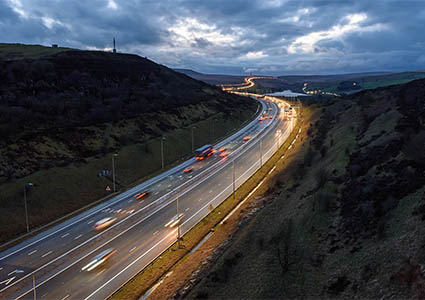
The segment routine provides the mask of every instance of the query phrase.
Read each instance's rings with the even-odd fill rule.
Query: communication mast
[[[115,36],[113,39],[113,53],[116,53],[116,47]]]

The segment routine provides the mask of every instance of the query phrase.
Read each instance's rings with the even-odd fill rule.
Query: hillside
[[[245,76],[228,75],[210,74],[205,74],[201,73],[188,69],[176,69],[174,70],[178,72],[184,74],[193,78],[207,83],[212,85],[229,84],[236,84],[244,82],[244,80]]]
[[[31,227],[40,225],[81,207],[107,194],[105,187],[111,184],[111,175],[97,177],[102,170],[111,170],[111,155],[118,152],[117,173],[118,188],[124,187],[143,177],[158,171],[162,167],[159,152],[160,136],[166,136],[165,164],[171,164],[191,154],[191,127],[196,125],[194,147],[207,143],[211,143],[238,127],[256,111],[258,103],[246,98],[224,93],[220,89],[171,70],[139,56],[95,51],[66,50],[37,46],[3,45],[0,49],[0,145],[0,204],[4,217],[0,232],[0,240],[24,230],[24,223],[12,222],[8,220],[24,220],[22,216],[23,201],[22,189],[26,182],[33,182],[35,186],[29,193],[29,207]],[[19,58],[9,59],[14,52]]]
[[[314,111],[306,137],[293,154],[285,158],[289,162],[284,171],[276,176],[276,185],[257,202],[269,203],[251,218],[241,222],[239,231],[230,238],[230,242],[222,253],[216,256],[208,271],[199,275],[199,282],[185,298],[234,299],[298,298],[333,299],[398,299],[425,298],[424,256],[425,238],[425,103],[425,80],[417,80],[406,84],[359,92],[353,95],[321,104],[310,104]]]

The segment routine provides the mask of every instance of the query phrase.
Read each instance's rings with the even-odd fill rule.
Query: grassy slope
[[[86,124],[82,123],[69,127],[53,127],[51,123],[37,127],[36,123],[18,130],[18,134],[9,134],[9,139],[0,144],[0,205],[3,216],[0,221],[0,241],[5,241],[25,231],[23,187],[28,181],[34,183],[34,187],[28,190],[28,210],[31,229],[44,224],[84,206],[108,194],[105,190],[106,185],[112,186],[111,176],[98,178],[98,173],[103,170],[111,170],[111,155],[116,152],[116,174],[119,189],[161,170],[160,145],[159,136],[163,135],[167,138],[164,144],[165,164],[169,166],[191,155],[191,126],[196,125],[194,133],[196,147],[213,142],[231,132],[252,116],[257,108],[257,103],[248,99],[226,94],[217,89],[191,79],[148,61],[146,64],[149,72],[167,83],[163,85],[151,78],[147,89],[152,90],[149,103],[155,103],[155,97],[173,95],[177,84],[180,100],[185,98],[180,95],[185,94],[195,99],[191,104],[181,105],[167,110],[167,103],[157,103],[161,109],[114,121]],[[72,61],[76,56],[94,62],[93,72],[104,73],[105,64],[96,64],[96,59],[106,58],[112,66],[115,58],[120,63],[140,63],[137,56],[115,55],[97,52],[71,51],[58,57],[54,55],[53,63],[60,58],[60,65],[69,68],[76,68]],[[13,45],[7,44],[7,52],[3,49],[1,53],[20,53],[27,59],[31,58],[46,57],[64,49],[37,46]],[[126,72],[126,69],[114,68],[115,72]],[[53,92],[45,97],[43,101],[48,101]],[[121,77],[115,74],[114,82]],[[1,98],[2,94],[0,89],[0,103],[4,105]],[[11,174],[7,175],[8,170],[14,170]],[[21,90],[17,83],[16,90]],[[93,71],[86,68],[85,72]],[[164,98],[157,100],[164,102]]]
[[[0,60],[5,60],[28,59],[34,59],[66,51],[75,50],[73,49],[60,47],[54,48],[47,47],[39,45],[12,44],[0,43]]]
[[[423,94],[423,81],[401,89],[397,87],[362,94],[362,99],[354,98],[344,99],[324,108],[321,115],[322,125],[312,122],[311,136],[298,151],[298,161],[279,175],[280,184],[272,195],[274,201],[259,212],[253,220],[237,234],[231,247],[224,252],[215,265],[186,298],[238,299],[251,298],[373,298],[390,297],[401,298],[424,297],[424,279],[419,267],[425,262],[423,252],[425,233],[423,222],[424,216],[425,186],[415,172],[421,172],[420,160],[405,148],[394,157],[386,158],[387,154],[400,149],[390,143],[406,137],[406,131],[400,131],[400,124],[409,129],[407,122],[416,123],[402,117],[403,105],[396,106],[400,94],[406,94],[404,102]],[[320,149],[326,146],[328,150],[309,155],[309,146],[319,141]],[[370,165],[357,165],[357,157],[363,154],[371,158]],[[329,124],[328,130],[323,130],[323,124]],[[378,184],[380,178],[386,179]]]

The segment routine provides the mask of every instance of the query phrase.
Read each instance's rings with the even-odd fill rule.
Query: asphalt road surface
[[[235,134],[218,144],[215,148],[225,148],[228,155],[223,158],[216,153],[203,161],[197,161],[193,158],[170,170],[54,227],[0,253],[0,299],[34,299],[34,285],[37,299],[105,299],[136,274],[176,241],[179,229],[181,236],[195,225],[233,192],[233,186],[238,187],[250,177],[269,158],[287,138],[295,124],[294,117],[287,119],[274,101],[269,104],[261,100],[263,108],[272,118],[261,121],[257,119]],[[83,270],[98,254],[113,250],[113,255],[90,271]],[[96,230],[93,224],[106,217],[116,218],[114,222],[107,227]],[[175,216],[183,214],[175,227],[166,226]],[[150,192],[147,196],[136,199],[142,192]],[[194,167],[191,172],[182,172],[188,166]],[[242,138],[251,137],[246,141]]]

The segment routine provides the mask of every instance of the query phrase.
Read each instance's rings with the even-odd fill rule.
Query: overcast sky
[[[251,0],[40,0],[0,0],[0,42],[50,45],[54,43],[63,46],[84,49],[112,50],[112,37],[116,38],[118,51],[146,56],[158,63],[174,68],[186,68],[205,73],[238,74],[248,73],[277,75],[294,74],[323,74],[371,71],[397,71],[425,69],[425,0]]]

